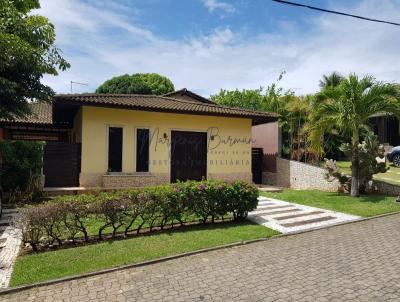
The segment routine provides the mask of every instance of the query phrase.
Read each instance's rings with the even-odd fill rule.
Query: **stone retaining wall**
[[[277,158],[277,166],[276,181],[275,185],[283,187],[288,187],[298,189],[315,189],[327,191],[337,191],[339,186],[338,181],[329,182],[324,178],[325,174],[325,169],[311,165],[296,161],[288,160],[280,158]]]
[[[372,185],[368,190],[369,193],[383,194],[388,195],[396,196],[400,195],[400,186],[391,184],[384,182],[374,180]]]
[[[326,191],[336,192],[340,186],[339,182],[336,180],[329,182],[324,178],[326,171],[322,168],[307,164],[301,162],[277,158],[277,173],[263,172],[263,184],[272,185],[283,187],[298,189],[314,189]],[[400,186],[374,180],[371,187],[367,189],[368,193],[381,194],[395,196],[400,195]]]

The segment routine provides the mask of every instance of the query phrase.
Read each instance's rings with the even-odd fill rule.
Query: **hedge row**
[[[191,181],[168,185],[123,191],[103,192],[87,195],[63,196],[39,205],[26,207],[20,210],[17,221],[17,225],[22,231],[24,243],[29,244],[34,251],[41,247],[47,247],[56,244],[61,245],[66,242],[74,242],[78,239],[86,243],[91,239],[91,235],[96,234],[97,240],[102,240],[105,232],[109,229],[113,238],[118,234],[126,235],[133,232],[139,233],[145,227],[151,231],[155,227],[162,229],[167,225],[183,225],[188,222],[213,223],[217,219],[229,217],[236,220],[246,217],[248,212],[256,208],[257,204],[258,190],[252,185],[239,181],[230,182],[216,181],[206,181],[196,182]]]

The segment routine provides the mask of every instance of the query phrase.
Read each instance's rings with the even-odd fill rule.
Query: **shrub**
[[[182,226],[187,222],[198,220],[203,223],[209,222],[213,223],[219,218],[229,215],[236,220],[246,217],[248,212],[256,208],[257,204],[258,190],[254,186],[244,182],[236,181],[229,183],[221,181],[190,181],[180,183],[140,189],[108,192],[87,195],[69,196],[63,196],[36,206],[29,206],[22,208],[16,222],[23,232],[23,241],[31,246],[34,251],[43,246],[62,245],[66,240],[76,242],[77,238],[82,238],[80,242],[89,242],[97,233],[97,240],[103,240],[105,231],[110,229],[112,239],[120,233],[125,236],[130,232],[139,233],[145,225],[151,231],[156,227],[162,230],[166,226],[178,223]]]
[[[38,251],[38,245],[40,244],[45,233],[42,223],[44,213],[41,207],[33,207],[29,208],[25,208],[20,210],[14,221],[15,226],[21,230],[22,234],[22,239],[24,243],[29,244],[34,251]]]
[[[101,241],[103,232],[107,227],[112,227],[112,237],[114,238],[117,232],[125,223],[125,214],[129,209],[129,200],[122,197],[115,194],[106,193],[102,193],[97,197],[97,201],[95,203],[95,214],[103,223],[99,228],[98,233],[98,237]]]
[[[229,210],[233,215],[235,220],[243,219],[243,218],[247,217],[248,212],[256,209],[258,202],[258,189],[254,186],[250,184],[240,181],[234,181],[229,187],[228,194],[229,206]]]
[[[60,197],[56,199],[53,203],[54,204],[60,203],[62,205],[64,212],[63,219],[63,223],[68,233],[68,239],[74,241],[79,234],[83,235],[85,242],[89,241],[88,227],[87,223],[89,216],[95,213],[94,201],[95,197],[94,195],[79,195],[77,196],[70,196]]]
[[[1,164],[0,183],[3,190],[10,193],[10,199],[13,200],[19,199],[23,201],[30,201],[40,192],[42,160],[43,156],[43,142],[23,141],[16,141],[2,140],[0,143],[0,152]]]

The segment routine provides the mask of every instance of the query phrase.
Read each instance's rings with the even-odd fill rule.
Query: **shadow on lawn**
[[[395,201],[396,197],[394,196],[390,196],[382,194],[363,194],[358,197],[351,197],[350,194],[345,193],[327,192],[327,196],[332,197],[336,197],[341,196],[339,197],[344,197],[346,198],[342,201],[344,202],[349,201],[346,199],[350,198],[355,199],[360,202],[378,203],[383,202],[389,198],[393,198]]]

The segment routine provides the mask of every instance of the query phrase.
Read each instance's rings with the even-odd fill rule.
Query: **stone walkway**
[[[0,296],[1,301],[197,301],[278,301],[315,302],[330,301],[334,302],[353,301],[400,301],[400,214],[389,216],[298,234],[232,248],[218,250],[141,267],[123,270],[100,275],[22,291]]]
[[[359,216],[350,215],[338,212],[307,206],[288,202],[271,198],[263,197],[259,197],[259,203],[257,209],[254,211],[249,213],[248,219],[254,222],[276,230],[284,234],[329,226],[331,225],[360,219]]]
[[[14,263],[18,254],[21,243],[21,232],[10,225],[10,223],[16,210],[3,209],[3,213],[0,222],[0,288],[7,288],[10,280]]]

